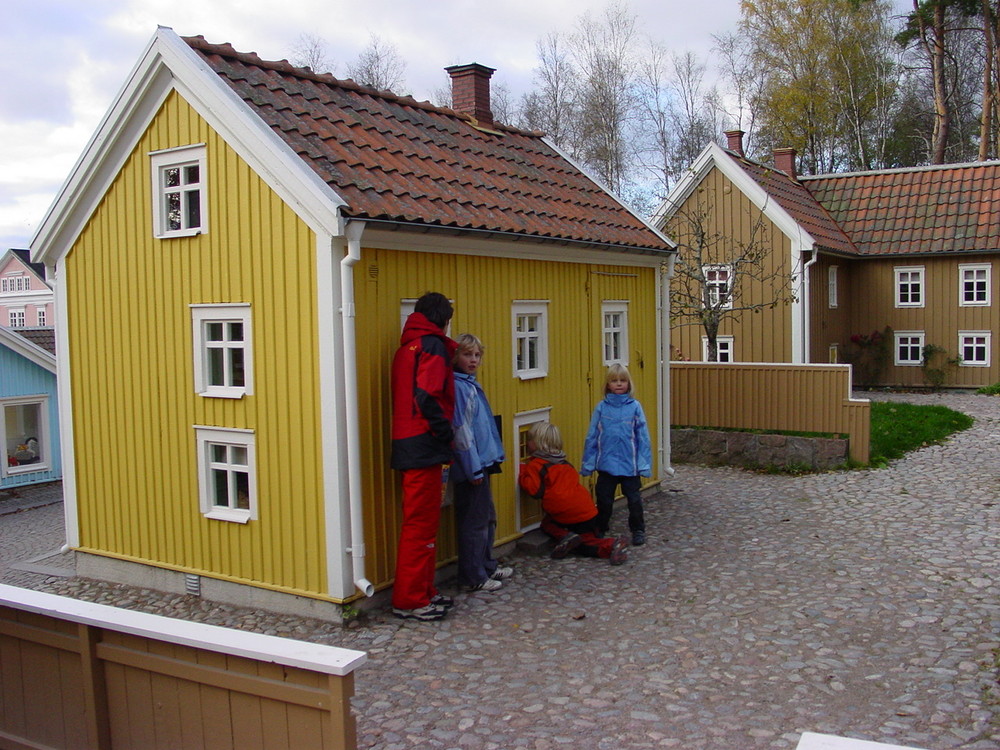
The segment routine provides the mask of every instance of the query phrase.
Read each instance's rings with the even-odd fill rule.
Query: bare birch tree
[[[347,65],[347,73],[356,83],[380,90],[397,90],[403,86],[406,66],[395,46],[375,34],[371,34],[368,43],[355,60]]]
[[[306,67],[317,73],[333,72],[334,66],[327,53],[328,45],[324,39],[312,34],[304,33],[299,35],[291,49],[290,62],[297,67]]]

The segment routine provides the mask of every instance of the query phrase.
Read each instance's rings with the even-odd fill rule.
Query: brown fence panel
[[[850,365],[671,362],[671,424],[678,426],[848,434],[850,458],[861,463],[868,463],[870,447],[870,402],[852,398],[851,370]]]
[[[354,670],[367,659],[363,652],[226,629],[131,611],[0,585],[0,748],[119,750],[127,748],[182,750],[190,748],[249,750],[279,747],[342,750],[356,749],[356,728],[350,709]]]

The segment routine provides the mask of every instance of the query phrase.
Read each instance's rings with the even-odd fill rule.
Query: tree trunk
[[[993,142],[992,138],[995,106],[994,100],[995,92],[993,77],[993,64],[995,52],[994,22],[991,4],[989,0],[982,0],[982,17],[984,40],[984,47],[983,98],[980,131],[980,140],[978,156],[979,161],[985,161],[990,157],[990,153]]]

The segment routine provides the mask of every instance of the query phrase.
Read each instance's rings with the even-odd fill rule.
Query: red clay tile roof
[[[842,253],[857,254],[857,250],[849,237],[827,211],[804,186],[781,171],[749,160],[732,151],[727,151],[728,155],[753,179],[801,226],[811,235],[821,249]]]
[[[52,354],[56,354],[55,332],[53,327],[34,327],[32,328],[10,328],[9,330],[16,333]]]
[[[1000,161],[808,177],[801,178],[804,185],[828,210],[854,242],[862,255],[969,252],[1000,249]]]
[[[672,248],[651,229],[543,141],[541,135],[499,125],[489,130],[477,129],[467,116],[406,97],[378,91],[279,62],[264,61],[252,53],[238,53],[229,45],[210,45],[201,37],[183,38],[227,84],[348,204],[343,213],[352,217],[610,245],[642,250],[667,251]]]

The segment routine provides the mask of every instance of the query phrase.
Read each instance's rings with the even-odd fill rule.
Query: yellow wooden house
[[[518,496],[515,467],[527,425],[544,418],[561,425],[571,459],[578,461],[591,409],[602,394],[605,366],[627,362],[652,426],[658,476],[667,470],[667,285],[674,244],[629,211],[541,136],[495,123],[489,108],[489,68],[475,64],[452,67],[454,111],[380,91],[159,28],[33,238],[32,257],[51,272],[57,300],[67,533],[80,573],[174,590],[200,591],[209,598],[303,611],[343,602],[391,585],[400,512],[399,478],[389,468],[389,369],[404,319],[424,291],[441,291],[455,302],[451,333],[474,332],[488,345],[481,379],[500,420],[510,459],[493,486],[498,508],[498,544],[514,540],[539,522],[538,507]],[[450,514],[446,513],[439,546],[441,563],[455,556]]]
[[[714,276],[706,281],[719,295],[744,295],[756,303],[779,298],[773,285],[752,281],[740,289],[732,289],[732,258],[751,241],[766,249],[765,270],[780,269],[789,281],[787,298],[772,308],[726,320],[719,332],[719,361],[791,363],[855,362],[855,384],[901,386],[930,386],[928,370],[940,370],[946,387],[978,387],[1000,382],[1000,361],[992,335],[1000,326],[1000,305],[994,300],[992,275],[1000,250],[1000,162],[986,162],[811,176],[797,174],[794,149],[777,149],[767,164],[745,156],[742,131],[729,131],[726,148],[714,143],[706,147],[660,208],[655,223],[677,241],[681,256],[697,243],[693,229],[719,239],[715,246],[718,254],[704,265]],[[689,324],[673,329],[673,357],[706,361],[705,331]],[[921,367],[928,346],[937,352]]]

